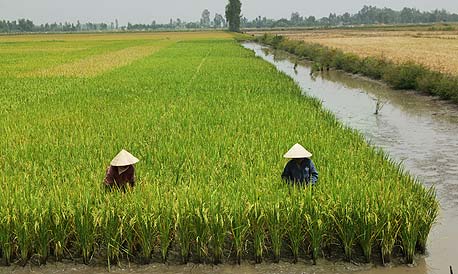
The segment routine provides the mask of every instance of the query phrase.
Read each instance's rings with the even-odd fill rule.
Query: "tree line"
[[[48,23],[39,25],[35,25],[32,20],[24,19],[20,19],[12,21],[0,20],[0,32],[6,33],[29,32],[67,32],[90,31],[105,31],[117,29],[118,25],[117,21],[108,24],[106,23],[96,23],[88,22],[83,24],[78,21],[75,23],[63,22],[65,23]]]
[[[288,20],[285,18],[278,20],[271,19],[259,16],[253,20],[249,20],[245,17],[241,17],[241,28],[248,28],[303,27],[338,26],[360,25],[373,24],[413,24],[426,23],[449,22],[458,22],[458,14],[448,12],[444,9],[438,9],[431,11],[423,11],[413,8],[404,8],[398,11],[388,8],[378,8],[375,6],[365,6],[355,14],[351,14],[347,12],[339,15],[332,13],[327,17],[317,18],[314,16],[302,16],[297,12],[293,12]]]
[[[151,23],[145,24],[135,24],[128,22],[127,25],[119,26],[118,20],[108,23],[92,23],[94,22],[81,23],[78,21],[75,23],[66,22],[62,23],[50,23],[35,25],[32,20],[25,19],[13,20],[15,21],[0,20],[0,33],[40,32],[73,32],[96,31],[131,31],[140,30],[144,31],[153,30],[173,30],[188,29],[211,28],[216,28],[221,29],[226,27],[226,22],[223,16],[219,14],[216,14],[213,20],[208,19],[198,22],[186,22],[179,19],[170,19],[169,23],[163,24],[158,24],[154,19]]]
[[[233,15],[231,9],[228,14],[227,10],[225,19],[222,14],[215,13],[212,20],[210,11],[206,9],[202,12],[200,21],[192,22],[185,22],[179,18],[175,19],[171,18],[169,23],[159,24],[154,20],[150,23],[133,24],[129,22],[125,26],[120,26],[117,19],[109,23],[92,23],[94,22],[81,23],[78,21],[75,23],[68,22],[60,23],[50,23],[35,25],[30,19],[21,19],[10,21],[4,20],[0,20],[0,33],[38,32],[70,32],[93,31],[128,31],[169,30],[195,29],[204,28],[209,28],[222,29],[227,27],[227,18],[230,18],[233,26],[234,16],[240,18],[240,7],[237,15]],[[232,2],[241,2],[238,0],[229,0],[228,6],[229,8]],[[230,29],[237,31],[240,24],[238,24],[236,29]]]
[[[93,31],[137,31],[160,30],[179,30],[208,28],[223,29],[227,28],[231,31],[238,31],[242,28],[309,27],[332,26],[340,26],[374,24],[406,24],[425,23],[448,22],[458,22],[458,14],[451,13],[443,9],[430,11],[422,11],[412,8],[405,8],[399,11],[388,8],[378,8],[374,6],[364,6],[361,10],[354,14],[346,13],[338,15],[332,12],[328,17],[317,18],[314,16],[303,16],[297,12],[293,12],[289,19],[283,18],[279,20],[266,18],[260,16],[252,20],[248,19],[241,14],[241,5],[240,0],[229,0],[225,10],[225,17],[217,13],[212,17],[210,11],[206,9],[202,12],[200,21],[186,22],[180,19],[170,19],[169,23],[159,24],[154,20],[150,23],[144,24],[134,24],[130,22],[123,26],[120,26],[117,19],[112,22],[106,23],[95,23],[91,22],[83,23],[78,22],[50,23],[35,25],[30,19],[21,19],[12,21],[0,20],[0,33],[35,32],[70,32]]]

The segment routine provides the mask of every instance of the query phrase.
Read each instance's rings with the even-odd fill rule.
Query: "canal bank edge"
[[[385,58],[367,57],[360,57],[351,53],[346,53],[341,50],[332,48],[315,43],[310,43],[303,41],[290,40],[286,36],[267,34],[255,38],[255,41],[271,46],[275,49],[281,49],[297,56],[314,62],[317,70],[330,69],[330,68],[340,70],[354,74],[360,74],[375,80],[381,80],[397,90],[413,90],[426,93],[430,95],[438,96],[443,99],[448,100],[458,104],[458,77],[453,75],[433,71],[421,65],[411,62],[397,64]]]

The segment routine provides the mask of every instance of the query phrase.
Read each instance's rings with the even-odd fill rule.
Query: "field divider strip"
[[[207,59],[210,54],[212,50],[211,48],[207,53],[202,59],[191,79],[189,80],[187,85],[185,89],[185,91],[189,89],[192,84],[192,83],[197,77],[203,65]]]

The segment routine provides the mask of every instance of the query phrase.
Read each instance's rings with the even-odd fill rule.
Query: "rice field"
[[[300,88],[288,77],[241,46],[228,33],[164,33],[160,34],[136,34],[0,36],[0,133],[0,254],[4,264],[52,261],[66,259],[89,263],[102,258],[108,265],[124,260],[145,263],[156,261],[230,263],[246,260],[270,262],[308,260],[312,262],[337,252],[348,260],[361,258],[375,262],[401,256],[406,263],[411,263],[416,253],[425,251],[428,234],[437,217],[439,208],[434,189],[426,189],[382,152],[368,145],[359,133],[344,126],[316,100],[302,96]],[[320,175],[318,185],[313,188],[288,187],[280,178],[286,160],[281,156],[295,143],[300,143],[314,154],[313,159]],[[136,166],[137,186],[127,192],[105,192],[102,183],[108,163],[123,148],[141,160]]]
[[[383,30],[353,30],[349,29],[345,30],[340,29],[338,30],[322,30],[296,31],[280,33],[292,39],[321,44],[333,48],[337,48],[349,53],[353,53],[361,57],[372,56],[370,57],[384,58],[397,63],[404,63],[410,61],[424,66],[435,71],[454,75],[458,75],[458,42],[458,30],[448,31],[408,30],[393,30],[389,31]]]

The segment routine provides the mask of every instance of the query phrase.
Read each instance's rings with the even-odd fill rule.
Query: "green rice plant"
[[[209,224],[208,210],[209,212],[208,206],[202,199],[202,197],[196,197],[196,200],[193,201],[192,209],[194,210],[193,215],[193,230],[194,228],[193,234],[195,238],[195,246],[197,259],[200,263],[205,257],[208,253],[208,244],[210,231],[209,230]]]
[[[430,188],[428,191],[426,196],[422,196],[423,200],[423,205],[421,208],[422,212],[419,216],[420,220],[419,221],[419,231],[417,243],[417,249],[424,255],[426,251],[426,245],[428,236],[432,228],[438,217],[439,213],[439,206],[436,200],[435,188]]]
[[[158,228],[160,244],[161,256],[163,263],[167,262],[168,251],[173,238],[173,224],[174,226],[173,212],[172,208],[167,204],[165,200],[162,200],[159,206],[159,212],[156,221],[157,228]]]
[[[380,218],[381,227],[379,239],[379,243],[381,250],[381,256],[383,264],[390,262],[392,257],[392,253],[401,228],[401,219],[400,212],[397,212],[394,205],[398,202],[396,201],[391,201],[388,199],[386,199],[390,197],[384,197],[381,205],[379,210],[383,213]]]
[[[355,205],[356,201],[353,200],[350,188],[343,190],[344,194],[342,194],[338,200],[334,200],[334,208],[330,209],[334,212],[332,213],[333,224],[335,228],[335,232],[342,245],[346,259],[349,261],[352,259],[354,245],[358,237],[357,233],[358,229],[358,224],[355,217]]]
[[[117,263],[120,255],[121,243],[121,236],[123,232],[123,227],[124,225],[122,213],[120,212],[118,204],[115,201],[117,200],[110,201],[111,197],[107,197],[106,204],[104,205],[107,210],[102,211],[97,214],[101,214],[95,218],[100,222],[96,224],[100,229],[100,233],[103,238],[102,242],[106,248],[106,257],[109,271],[112,263]]]
[[[230,228],[233,243],[235,250],[235,254],[238,265],[239,263],[240,265],[242,256],[246,249],[246,243],[249,231],[250,231],[250,222],[248,218],[247,218],[250,208],[241,201],[241,198],[238,194],[233,200],[232,206],[228,215],[228,221]]]
[[[124,208],[123,212],[124,220],[125,225],[124,226],[123,232],[121,236],[122,250],[128,261],[130,262],[131,259],[135,259],[138,255],[138,240],[135,229],[136,229],[137,216],[135,216],[135,211],[134,207],[131,203],[128,208]]]
[[[286,207],[287,224],[288,228],[287,235],[289,240],[290,248],[292,252],[293,256],[293,262],[297,263],[299,256],[300,248],[304,243],[304,224],[305,220],[304,215],[304,201],[300,199],[306,190],[300,186],[291,186],[289,190],[290,190],[290,197],[286,198],[287,202]]]
[[[304,206],[305,226],[305,231],[310,244],[313,264],[315,264],[322,249],[326,236],[330,228],[331,223],[328,211],[327,204],[329,202],[324,199],[324,195],[319,198],[315,198],[314,192],[318,191],[311,187],[306,190]]]
[[[72,218],[75,223],[75,232],[76,244],[81,253],[83,260],[83,264],[88,264],[91,260],[95,245],[98,232],[97,224],[101,224],[100,216],[97,216],[93,210],[95,207],[93,199],[88,193],[84,196],[80,196],[78,200],[75,200],[75,204],[73,206]]]
[[[383,264],[391,262],[392,253],[401,227],[400,220],[393,214],[386,216],[386,222],[384,223],[384,227],[381,231],[381,252],[382,260]],[[394,218],[390,218],[391,215]]]
[[[272,246],[272,250],[274,257],[274,262],[278,263],[280,259],[281,255],[281,251],[285,235],[287,229],[284,223],[285,218],[284,213],[286,209],[285,209],[281,199],[285,196],[278,195],[275,199],[273,203],[269,205],[266,212],[266,216],[268,231],[270,242]]]
[[[366,259],[366,262],[370,262],[373,247],[379,232],[380,225],[378,223],[378,218],[375,212],[372,212],[368,210],[363,210],[357,213],[356,221],[359,221],[359,236],[358,241],[363,251],[363,253]]]
[[[52,223],[51,220],[52,213],[52,209],[50,205],[44,204],[39,207],[35,213],[34,220],[35,220],[34,225],[34,230],[36,242],[35,243],[35,248],[40,260],[40,264],[45,264],[48,257],[52,233],[51,232]]]
[[[10,208],[5,208],[1,207],[0,210],[0,249],[2,254],[3,262],[6,266],[10,265],[13,248],[13,230],[12,221],[13,221],[11,217],[12,213]]]
[[[58,203],[54,203],[52,206],[52,210],[51,215],[50,226],[52,233],[52,241],[53,245],[54,255],[57,261],[61,261],[64,256],[64,251],[68,243],[70,236],[71,231],[73,231],[72,225],[73,221],[70,214],[64,204]]]
[[[249,209],[247,217],[249,218],[250,222],[250,234],[251,234],[254,251],[254,257],[256,263],[261,263],[263,258],[264,251],[266,247],[265,243],[267,226],[266,221],[266,216],[264,211],[263,204],[260,199],[256,190],[254,190],[251,194],[250,192],[251,197],[247,204]]]
[[[383,223],[381,223],[378,217],[379,213],[376,209],[377,205],[373,203],[376,202],[378,193],[374,193],[369,189],[365,189],[367,190],[360,194],[356,207],[355,214],[355,221],[358,225],[358,241],[361,248],[366,259],[366,262],[370,262],[371,257],[373,248],[377,239],[382,228]]]
[[[35,241],[34,225],[35,221],[33,218],[36,210],[37,209],[33,210],[24,206],[20,207],[17,207],[13,215],[14,217],[13,230],[16,237],[17,246],[19,250],[19,257],[22,265],[26,264],[33,251],[33,244]]]
[[[412,264],[416,248],[419,232],[420,213],[418,209],[413,207],[415,207],[412,201],[408,200],[402,205],[401,209],[403,221],[400,231],[401,243],[407,264]]]
[[[152,253],[155,245],[158,234],[157,223],[156,221],[158,217],[154,214],[156,214],[152,207],[149,203],[137,203],[135,206],[136,215],[135,216],[135,221],[133,221],[135,234],[140,248],[140,258],[143,263],[149,263],[151,258]]]
[[[188,262],[190,253],[191,243],[193,235],[192,230],[192,221],[193,219],[191,214],[190,205],[187,195],[176,198],[177,202],[174,205],[175,227],[175,239],[178,243],[180,247],[180,251],[182,262],[186,264]]]
[[[227,217],[226,207],[223,203],[223,198],[216,189],[209,198],[211,202],[209,206],[209,232],[211,236],[209,242],[213,255],[213,263],[218,264],[222,262],[222,259],[224,250],[224,246],[227,235],[228,228],[227,227]]]

